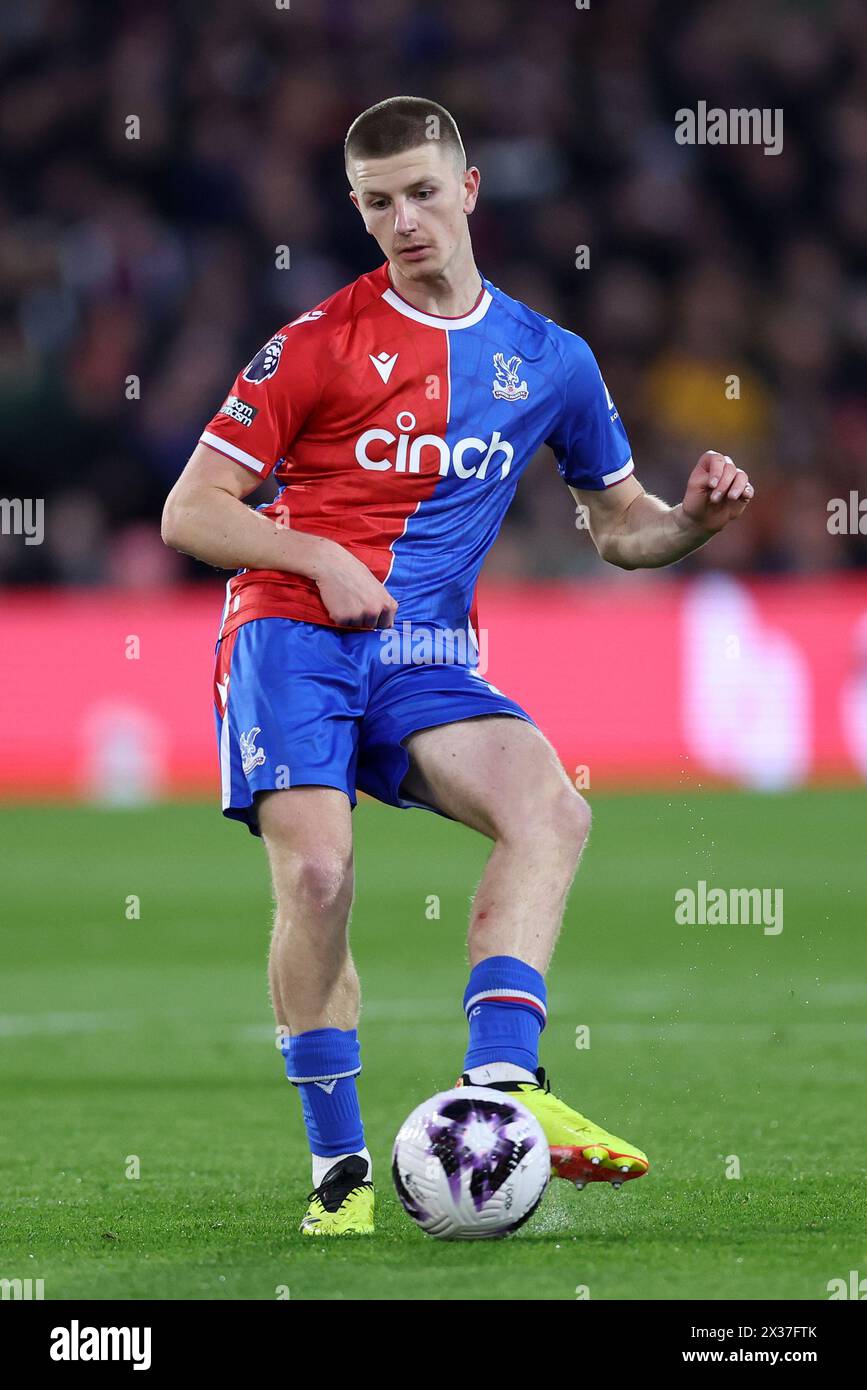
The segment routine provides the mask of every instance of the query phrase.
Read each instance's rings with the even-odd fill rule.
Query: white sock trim
[[[333,1073],[317,1076],[289,1076],[287,1071],[287,1079],[293,1084],[308,1084],[312,1083],[321,1085],[325,1083],[335,1082],[336,1080],[354,1076],[359,1074],[361,1069],[360,1065],[351,1070],[340,1073]]]
[[[539,997],[531,992],[514,988],[500,987],[481,991],[469,999],[464,1006],[468,1018],[474,1006],[483,1002],[496,1003],[498,999],[519,1000],[535,1007],[541,1014],[544,1020],[548,1019],[545,1005]]]
[[[494,1083],[516,1081],[537,1082],[537,1076],[528,1070],[511,1063],[502,1062],[489,1064],[469,1069],[467,1073],[473,1085],[484,1086]]]
[[[313,1188],[318,1187],[333,1166],[349,1156],[359,1156],[367,1162],[368,1168],[366,1180],[372,1181],[372,1159],[366,1147],[359,1151],[333,1156],[322,1156],[311,1152]]]

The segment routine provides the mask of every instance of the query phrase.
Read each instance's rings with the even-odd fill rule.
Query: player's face
[[[349,172],[353,186],[350,197],[361,213],[367,229],[399,274],[409,280],[423,281],[439,278],[448,268],[458,250],[470,244],[466,217],[475,207],[479,183],[478,169],[461,170],[450,149],[433,140],[411,150],[386,158],[352,160]]]

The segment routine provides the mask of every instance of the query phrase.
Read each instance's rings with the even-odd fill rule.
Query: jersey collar
[[[485,315],[492,301],[492,296],[482,276],[482,290],[473,308],[464,315],[455,317],[441,316],[423,312],[412,305],[395,291],[391,284],[388,272],[388,261],[383,265],[383,276],[386,286],[382,296],[383,300],[399,313],[416,322],[446,331],[452,331],[469,327],[479,322]]]

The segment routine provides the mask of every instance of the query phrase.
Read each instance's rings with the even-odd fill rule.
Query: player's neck
[[[470,312],[478,301],[482,288],[482,280],[470,253],[466,264],[459,267],[447,267],[440,275],[423,280],[405,278],[392,262],[388,263],[388,273],[392,286],[399,295],[415,308],[425,313],[443,317],[460,317]]]

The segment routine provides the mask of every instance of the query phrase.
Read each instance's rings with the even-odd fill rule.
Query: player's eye
[[[430,197],[433,191],[429,189],[424,189],[418,191],[416,195],[419,198],[426,199]]]

